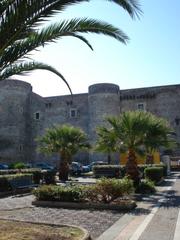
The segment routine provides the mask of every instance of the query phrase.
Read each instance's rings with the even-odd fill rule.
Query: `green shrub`
[[[121,176],[123,179],[126,175],[126,166],[124,165],[125,166],[120,166]]]
[[[160,182],[161,179],[162,181],[163,175],[163,167],[148,167],[147,169],[146,167],[144,174],[145,174],[145,178],[146,178],[156,183]]]
[[[140,177],[143,178],[144,178],[144,172],[147,167],[150,167],[150,165],[144,164],[140,164],[139,166],[138,164],[138,169],[140,173]]]
[[[31,172],[33,175],[33,183],[36,184],[40,184],[40,182],[42,179],[42,174],[40,170],[38,170]]]
[[[154,167],[162,167],[163,169],[163,175],[164,177],[167,176],[167,166],[165,164],[161,163],[162,164],[153,164]]]
[[[42,175],[45,182],[45,184],[55,184],[55,178],[56,172],[54,171],[42,171]]]
[[[154,182],[151,181],[147,179],[143,180],[142,180],[136,189],[136,193],[147,194],[155,193],[156,189],[155,188]]]
[[[67,186],[69,187],[50,185],[43,185],[33,191],[33,194],[36,196],[37,200],[42,200],[47,201],[45,200],[56,201],[60,201],[65,202],[63,201],[70,202],[74,202],[81,201],[83,198],[83,190],[82,192],[83,187],[81,186]]]
[[[0,176],[0,192],[6,192],[12,190],[12,188],[7,178],[8,177]]]
[[[121,175],[121,166],[119,165],[97,165],[93,166],[93,173],[96,178],[103,177],[108,177],[119,178]]]
[[[18,169],[12,169],[4,170],[0,170],[0,176],[3,175],[10,175],[19,174],[20,171],[22,174],[32,174],[33,176],[33,182],[34,184],[38,184],[41,182],[39,181],[43,179],[43,174],[42,174],[40,169],[34,168],[30,168],[28,169],[22,169],[19,171]]]
[[[86,189],[86,196],[90,201],[101,202],[107,203],[112,201],[118,198],[123,197],[130,194],[134,191],[133,184],[132,180],[128,179],[129,178],[117,179],[111,179],[103,178],[97,182],[94,186],[90,186],[90,187]]]
[[[10,175],[6,175],[0,176],[0,192],[2,192],[12,190],[12,185],[16,185],[17,186],[22,185],[22,183],[25,185],[29,185],[27,184],[32,183],[32,175],[30,174],[12,174]]]
[[[22,169],[26,168],[26,167],[25,163],[21,162],[18,162],[14,164],[14,168],[17,169]]]
[[[9,165],[9,169],[24,169],[26,167],[25,163],[21,162],[14,162],[16,163],[12,163]]]
[[[56,201],[79,202],[84,201],[97,202],[101,202],[108,203],[118,198],[126,196],[130,194],[134,191],[133,184],[133,183],[130,179],[126,178],[120,180],[114,179],[109,179],[103,178],[93,185],[82,186],[78,185],[67,186],[45,185],[41,186],[35,190],[33,192],[37,199],[38,200],[42,200],[47,201],[45,200]]]

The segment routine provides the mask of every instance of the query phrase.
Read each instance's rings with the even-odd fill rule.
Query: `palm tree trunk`
[[[140,179],[139,174],[138,168],[137,165],[136,157],[135,153],[133,149],[129,149],[128,153],[128,157],[126,165],[126,175],[127,175],[134,181],[134,185],[138,185]]]
[[[108,153],[108,165],[112,164],[111,163],[111,155],[112,154]]]
[[[146,159],[146,164],[153,164],[154,162],[154,158],[152,154],[147,154]]]
[[[65,153],[61,153],[61,158],[59,166],[59,180],[63,181],[67,181],[68,180],[69,168],[69,162],[67,157]]]

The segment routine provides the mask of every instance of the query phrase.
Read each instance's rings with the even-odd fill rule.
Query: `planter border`
[[[125,205],[106,204],[100,203],[86,203],[78,202],[80,203],[74,202],[67,202],[49,201],[42,201],[36,200],[32,202],[32,205],[39,207],[43,207],[58,208],[76,209],[88,209],[105,210],[110,210],[125,211],[134,209],[137,205],[136,205],[135,201],[131,200],[131,201],[129,204]]]
[[[0,220],[17,222],[27,223],[31,224],[42,225],[50,226],[61,227],[70,227],[79,228],[84,234],[84,236],[80,239],[83,240],[91,240],[91,238],[89,232],[84,228],[80,226],[65,224],[55,224],[51,223],[37,222],[27,221],[12,219],[5,219],[0,217]]]

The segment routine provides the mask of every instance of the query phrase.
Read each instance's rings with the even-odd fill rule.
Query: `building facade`
[[[33,92],[30,84],[16,80],[5,80],[0,82],[0,160],[4,162],[22,161],[32,163],[42,161],[48,161],[55,165],[59,157],[55,154],[52,156],[46,156],[37,152],[37,143],[36,138],[44,133],[47,128],[64,123],[79,127],[88,135],[91,144],[95,143],[96,139],[96,127],[105,123],[105,116],[115,116],[125,111],[132,110],[141,110],[148,111],[160,117],[167,119],[176,132],[177,139],[180,140],[180,85],[175,85],[135,89],[121,90],[118,85],[107,83],[90,85],[88,93],[80,94],[70,95],[51,97],[42,97]],[[81,153],[75,156],[75,159],[85,163],[98,160],[102,160],[102,155],[98,153],[89,152],[91,153]],[[114,162],[119,162],[119,156],[114,155]]]

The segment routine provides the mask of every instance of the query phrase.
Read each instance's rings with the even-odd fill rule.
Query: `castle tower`
[[[29,108],[30,104],[30,95],[32,91],[32,88],[30,84],[21,81],[13,80],[5,80],[0,82],[0,157],[4,162],[23,161],[28,161],[28,157],[30,153],[28,145],[29,143],[31,132],[30,124],[29,120],[30,118],[29,114],[30,114]]]
[[[96,128],[99,126],[106,125],[105,117],[110,116],[116,116],[120,114],[120,105],[119,86],[114,84],[107,83],[103,83],[101,84],[95,84],[90,86],[89,89],[89,95],[88,99],[89,109],[89,135],[90,141],[92,145],[95,144],[97,137],[96,132]],[[93,153],[91,154],[90,155],[90,161],[102,161],[107,157],[99,153]],[[118,156],[114,157],[114,162],[118,162]]]

